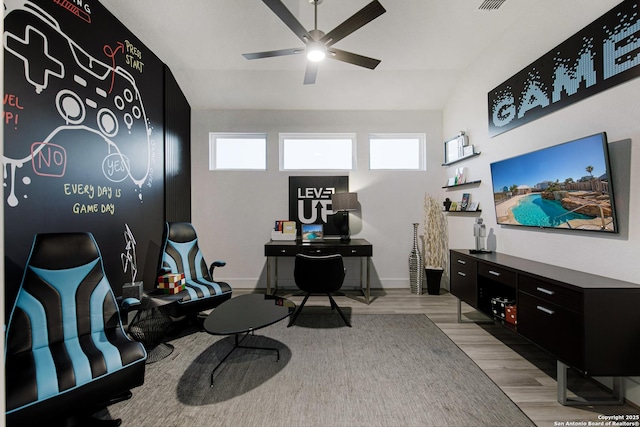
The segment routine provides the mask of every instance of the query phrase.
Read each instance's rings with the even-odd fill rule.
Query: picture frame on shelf
[[[473,212],[477,211],[479,206],[479,202],[475,201],[470,203],[467,209],[467,211],[473,211]]]
[[[471,210],[467,208],[469,208],[470,198],[470,194],[468,193],[463,193],[462,199],[461,202],[461,210],[464,211]]]
[[[461,157],[461,147],[459,139],[457,135],[456,137],[444,142],[444,162],[445,164],[453,162],[457,160]]]

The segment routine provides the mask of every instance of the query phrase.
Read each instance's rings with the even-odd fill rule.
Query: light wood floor
[[[443,290],[441,295],[414,295],[407,289],[374,290],[370,305],[346,296],[336,297],[336,303],[348,314],[425,314],[467,354],[538,426],[566,426],[568,422],[599,422],[598,415],[640,414],[640,409],[633,405],[570,407],[557,403],[556,361],[523,338],[497,324],[458,323],[456,305],[457,299]],[[571,370],[569,377],[569,390],[586,397],[595,392],[605,395],[594,381],[582,377]],[[328,297],[312,296],[305,307],[329,307]],[[292,289],[278,291],[278,295],[285,296],[299,305],[302,300],[302,294]],[[462,313],[476,320],[485,319],[470,307],[463,304]],[[234,295],[253,292],[249,290],[234,290]],[[355,291],[352,296],[362,300]]]

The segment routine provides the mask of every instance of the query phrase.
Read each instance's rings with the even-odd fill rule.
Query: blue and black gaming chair
[[[6,418],[8,426],[53,424],[74,418],[79,425],[88,425],[92,414],[111,404],[131,397],[130,389],[144,383],[146,351],[141,344],[130,339],[123,330],[118,306],[110,285],[104,273],[102,259],[93,236],[89,233],[36,234],[7,328],[5,340]]]
[[[216,307],[223,302],[231,298],[232,290],[229,284],[224,282],[217,282],[213,280],[213,271],[215,267],[223,267],[226,263],[222,261],[214,261],[209,268],[198,245],[198,238],[195,230],[191,223],[185,222],[167,222],[165,225],[159,270],[159,274],[172,273],[184,273],[186,281],[186,296],[175,304],[171,304],[166,307],[170,316],[177,317],[185,315],[194,318],[198,312]]]

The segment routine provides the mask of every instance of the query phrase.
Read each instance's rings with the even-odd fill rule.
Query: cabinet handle
[[[462,272],[457,272],[457,274],[463,277],[466,277],[466,274]]]
[[[542,306],[538,305],[537,308],[539,310],[547,314],[552,315],[554,314],[554,311],[550,309],[546,308]]]
[[[457,262],[463,265],[466,265],[466,261],[459,259],[458,258]]]
[[[501,273],[491,270],[489,270],[489,274],[491,274],[495,276],[500,276],[501,274]]]
[[[555,291],[550,290],[540,287],[536,287],[537,291],[544,293],[548,295],[554,295],[555,293]]]

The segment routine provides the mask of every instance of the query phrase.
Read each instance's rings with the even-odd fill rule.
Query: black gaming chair
[[[41,425],[44,420],[49,425],[74,419],[78,425],[91,425],[91,415],[108,405],[131,397],[130,389],[144,383],[146,352],[141,344],[130,339],[123,330],[118,306],[110,285],[104,273],[102,259],[93,236],[89,233],[36,234],[6,332],[5,368],[6,380],[6,418],[8,426],[27,425]],[[119,420],[113,420],[112,425],[119,425]]]
[[[340,308],[336,303],[331,294],[340,290],[343,284],[346,272],[341,255],[314,256],[303,254],[297,254],[295,259],[294,272],[294,279],[297,287],[306,293],[306,294],[299,308],[293,315],[288,326],[292,326],[309,298],[313,294],[326,294],[329,298],[332,309],[336,309],[348,327],[352,326]]]
[[[222,261],[214,261],[209,268],[198,245],[198,237],[194,228],[191,223],[183,222],[166,222],[159,269],[159,274],[172,273],[185,273],[187,295],[176,303],[167,306],[168,314],[174,317],[185,316],[194,318],[200,311],[214,308],[223,302],[231,298],[232,292],[230,285],[224,282],[214,282],[213,277],[214,267],[223,267],[226,263]]]

